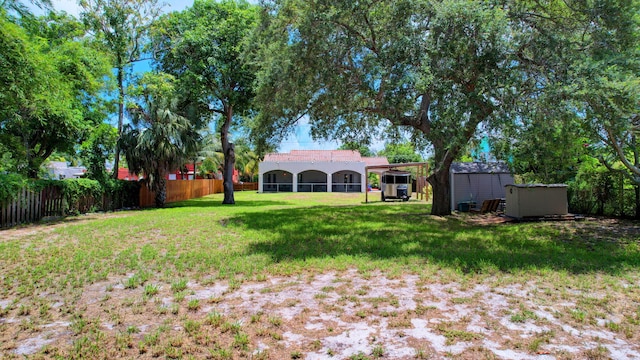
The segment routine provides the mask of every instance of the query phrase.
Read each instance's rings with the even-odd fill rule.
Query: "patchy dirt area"
[[[239,284],[211,281],[187,284],[182,296],[176,296],[169,284],[156,284],[157,294],[142,288],[125,288],[126,277],[90,285],[79,294],[75,307],[83,316],[68,316],[73,311],[61,300],[54,303],[51,317],[38,319],[38,309],[20,310],[20,306],[0,298],[0,308],[4,309],[0,322],[1,338],[0,354],[5,358],[20,357],[49,358],[58,355],[93,358],[181,358],[188,355],[198,358],[340,359],[355,358],[422,359],[441,358],[560,359],[587,358],[640,359],[640,333],[625,330],[621,315],[637,311],[635,321],[640,317],[640,284],[623,280],[611,285],[629,292],[626,297],[616,298],[604,293],[552,288],[543,283],[510,283],[498,278],[488,278],[477,284],[440,283],[411,274],[389,278],[378,272],[362,273],[354,270],[303,276],[277,277]],[[95,342],[105,343],[105,352],[86,352]]]
[[[125,217],[130,215],[119,212],[104,212],[102,213],[90,213],[76,216],[60,217],[54,217],[46,218],[37,223],[21,225],[13,228],[5,229],[0,229],[0,242],[19,239],[33,235],[51,232],[58,228],[75,224],[79,224],[88,222],[99,219]]]
[[[559,222],[554,225],[569,233],[577,235],[582,238],[587,238],[593,242],[599,241],[618,242],[622,240],[627,241],[635,240],[640,245],[640,222],[628,220],[602,217],[598,218],[593,218],[589,217],[583,221],[578,221],[570,223],[565,223]]]
[[[544,221],[544,224],[552,226],[570,234],[584,238],[588,238],[592,241],[602,241],[617,242],[623,239],[634,239],[640,244],[640,223],[637,221],[613,218],[601,217],[580,217],[575,220],[571,218],[567,218],[567,220],[560,220]],[[494,226],[516,222],[516,220],[499,214],[464,214],[458,213],[451,216],[457,218],[469,224],[480,226]]]

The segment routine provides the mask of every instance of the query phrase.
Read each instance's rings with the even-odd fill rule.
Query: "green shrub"
[[[65,213],[70,214],[77,214],[87,212],[101,207],[103,189],[100,183],[96,180],[82,179],[66,179],[59,182],[62,188],[62,193],[66,203],[65,209]]]
[[[109,179],[103,183],[105,199],[105,210],[112,210],[124,208],[139,207],[139,202],[140,182],[132,181]]]
[[[76,214],[94,210],[114,210],[122,208],[139,207],[139,196],[140,186],[139,182],[109,179],[102,184],[95,180],[82,178],[78,179],[50,180],[41,179],[35,180],[29,180],[17,174],[0,174],[0,203],[14,199],[24,187],[32,191],[37,192],[49,187],[54,187],[59,189],[64,199],[64,214]]]
[[[14,199],[17,195],[27,184],[27,179],[22,176],[18,174],[0,174],[0,204],[7,202],[9,200]]]
[[[0,174],[0,209],[6,204],[17,198],[21,198],[20,194],[24,189],[38,194],[47,188],[47,198],[52,201],[47,204],[57,204],[51,206],[47,205],[46,216],[54,216],[75,215],[99,210],[108,211],[126,208],[134,208],[139,206],[140,182],[107,179],[102,183],[96,180],[83,178],[77,179],[53,180],[42,179],[30,180],[18,174]]]

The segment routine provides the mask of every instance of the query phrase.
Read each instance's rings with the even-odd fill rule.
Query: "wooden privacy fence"
[[[245,183],[240,183],[234,184],[234,191],[257,191],[258,189],[258,183],[253,182],[249,183],[250,182],[243,182]]]
[[[148,190],[147,186],[142,186],[138,195],[134,193],[116,201],[110,196],[106,195],[96,198],[92,196],[82,196],[70,205],[64,198],[60,187],[48,186],[39,191],[33,191],[26,188],[22,190],[12,199],[0,204],[0,228],[12,227],[20,224],[36,222],[46,217],[68,215],[68,213],[84,213],[96,210],[113,210],[125,207],[149,207],[155,205],[155,194]],[[167,203],[197,198],[216,193],[223,193],[223,180],[211,179],[199,179],[197,180],[176,180],[167,182]],[[257,190],[257,183],[245,183],[241,184],[234,184],[234,191],[240,191]],[[138,197],[140,202],[136,204]]]
[[[15,198],[0,204],[0,228],[10,227],[25,223],[36,222],[47,216],[60,216],[64,215],[64,201],[60,188],[54,186],[50,186],[38,191],[33,191],[25,188],[20,191]]]
[[[223,192],[223,180],[213,179],[198,179],[196,180],[175,180],[167,181],[167,194],[166,203],[181,201],[201,197],[212,194]],[[148,207],[155,206],[155,193],[149,190],[146,186],[142,186],[140,190],[140,207]]]

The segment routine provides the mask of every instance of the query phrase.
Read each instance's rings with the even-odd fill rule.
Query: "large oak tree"
[[[449,166],[464,150],[481,125],[487,126],[505,119],[513,96],[521,79],[515,74],[518,63],[515,53],[516,42],[505,8],[489,2],[452,0],[438,1],[415,0],[381,1],[275,0],[267,4],[258,40],[265,39],[259,47],[258,60],[266,66],[259,79],[261,115],[255,134],[276,142],[301,116],[309,116],[315,138],[328,138],[361,142],[372,134],[381,134],[388,126],[409,129],[417,140],[431,144],[435,165],[429,178],[434,194],[432,214],[450,214]]]

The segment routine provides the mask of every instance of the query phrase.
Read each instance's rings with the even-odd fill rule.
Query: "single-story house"
[[[50,178],[59,180],[73,178],[80,178],[84,175],[87,170],[84,166],[68,166],[67,162],[63,161],[51,161],[46,165]]]
[[[372,165],[385,165],[389,164],[386,157],[362,157],[358,151],[350,150],[293,150],[288,153],[271,153],[266,155],[264,159],[259,165],[259,192],[366,192],[366,174],[365,167]]]
[[[138,176],[138,174],[131,173],[128,168],[119,168],[118,171],[117,179],[122,180],[133,181],[137,181],[143,178],[142,176]]]
[[[450,170],[450,181],[451,211],[456,210],[461,203],[465,204],[470,207],[480,207],[485,200],[502,199],[506,197],[505,186],[514,184],[514,179],[506,163],[498,162],[485,163],[477,162],[469,162],[467,163],[452,163]]]

